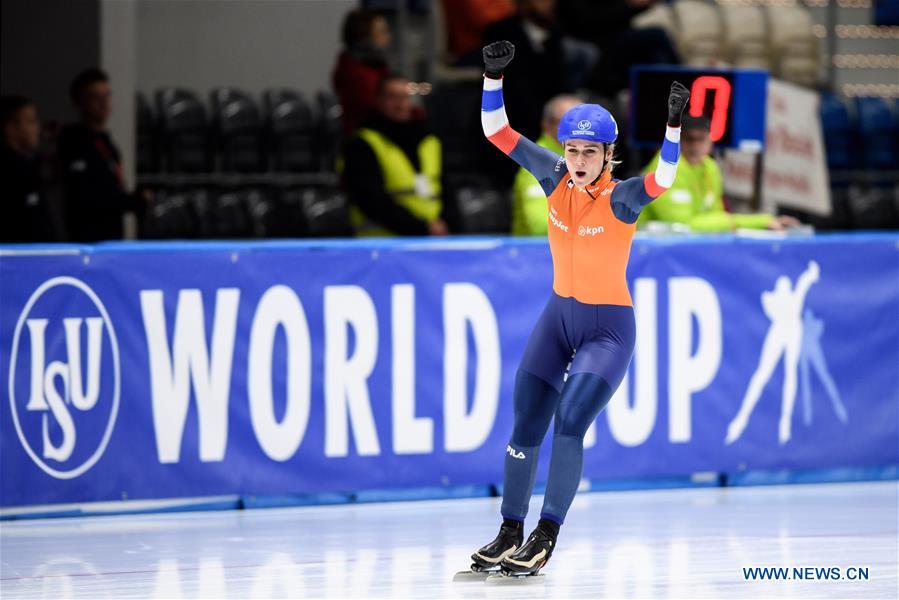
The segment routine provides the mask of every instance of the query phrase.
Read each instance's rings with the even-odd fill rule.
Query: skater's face
[[[597,143],[583,140],[566,140],[565,145],[565,157],[568,170],[575,185],[582,188],[591,183],[599,177],[608,161],[611,160],[611,149]]]

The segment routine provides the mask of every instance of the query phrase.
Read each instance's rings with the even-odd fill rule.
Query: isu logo
[[[9,400],[16,432],[26,452],[43,471],[59,479],[75,478],[91,468],[102,456],[113,430],[119,406],[120,384],[120,366],[117,339],[106,309],[93,290],[81,281],[71,277],[57,277],[44,282],[29,298],[15,327],[9,367]]]
[[[590,130],[592,126],[590,121],[588,120],[580,120],[577,125],[578,129],[582,131]]]

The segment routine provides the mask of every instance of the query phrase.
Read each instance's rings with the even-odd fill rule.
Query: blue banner
[[[546,243],[511,240],[471,239],[448,241],[144,244],[111,243],[90,247],[0,248],[0,369],[4,399],[0,406],[2,507],[130,499],[178,498],[229,494],[260,495],[499,483],[511,427],[511,392],[519,356],[551,290],[551,261]],[[637,345],[628,377],[586,438],[585,478],[647,478],[754,469],[802,469],[881,466],[899,463],[899,235],[885,234],[770,241],[706,237],[635,241],[627,274],[636,309]]]

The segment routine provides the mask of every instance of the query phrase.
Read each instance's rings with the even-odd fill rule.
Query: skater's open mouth
[[[582,178],[586,176],[586,172],[584,171],[576,171],[575,174],[578,178]]]

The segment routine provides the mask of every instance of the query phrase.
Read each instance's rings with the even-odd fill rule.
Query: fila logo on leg
[[[507,445],[506,453],[510,455],[513,458],[521,460],[525,460],[526,456],[523,451],[517,451],[509,445]]]

